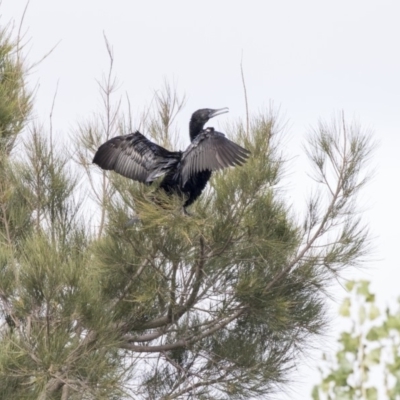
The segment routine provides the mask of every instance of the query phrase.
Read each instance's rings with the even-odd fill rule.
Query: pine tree
[[[278,189],[286,163],[280,146],[282,130],[272,111],[252,117],[248,124],[236,123],[226,133],[253,153],[245,165],[214,175],[206,192],[192,207],[190,216],[181,214],[182,199],[165,197],[163,208],[152,202],[154,186],[147,187],[118,176],[102,172],[90,164],[95,149],[109,137],[126,132],[132,120],[124,117],[119,101],[113,108],[112,52],[108,46],[111,57],[110,73],[102,85],[105,114],[81,125],[77,136],[78,158],[86,173],[87,191],[97,203],[99,212],[91,219],[85,218],[89,202],[81,208],[82,186],[65,150],[55,145],[45,132],[33,128],[20,151],[26,156],[17,158],[6,144],[2,161],[0,195],[1,214],[0,229],[0,296],[3,321],[0,343],[0,397],[10,399],[115,399],[130,398],[159,399],[262,398],[285,383],[299,353],[305,351],[313,337],[321,332],[327,322],[324,310],[324,299],[330,280],[337,277],[341,270],[360,261],[366,250],[367,232],[361,224],[355,201],[357,193],[367,180],[363,167],[371,151],[370,139],[357,127],[348,125],[341,119],[330,125],[321,123],[311,136],[307,148],[320,189],[310,198],[303,224]],[[157,97],[154,112],[146,113],[141,129],[160,144],[167,145],[174,141],[173,120],[184,104],[167,85]],[[29,115],[30,98],[26,93],[23,67],[13,52],[3,52],[1,62],[19,68],[17,103],[26,105],[26,112],[18,115],[16,107],[9,114],[20,118],[8,124],[12,143]],[[13,92],[0,90],[0,103],[10,105]],[[8,122],[0,116],[1,127]],[[4,43],[12,43],[3,36]]]

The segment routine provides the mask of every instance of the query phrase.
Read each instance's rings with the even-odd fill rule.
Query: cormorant
[[[195,201],[200,195],[210,178],[213,171],[219,170],[230,166],[241,165],[245,162],[249,155],[249,151],[226,138],[224,134],[216,131],[212,128],[203,128],[209,119],[229,111],[226,107],[221,109],[201,109],[192,114],[189,126],[191,143],[185,151],[172,152],[150,141],[138,131],[127,135],[112,138],[100,146],[94,157],[93,162],[105,170],[112,170],[124,176],[150,185],[155,179],[164,176],[159,186],[167,193],[174,193],[185,197],[184,209]]]

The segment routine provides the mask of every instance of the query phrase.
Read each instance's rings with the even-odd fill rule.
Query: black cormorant
[[[179,194],[185,198],[184,208],[192,204],[200,195],[211,176],[212,171],[219,170],[230,166],[241,165],[246,161],[250,152],[226,138],[224,134],[216,131],[212,128],[203,128],[210,118],[228,112],[227,108],[221,109],[201,109],[192,114],[189,126],[191,143],[185,151],[172,152],[152,142],[139,132],[112,138],[100,146],[94,157],[93,162],[105,170],[112,170],[124,176],[143,183],[150,184],[156,179],[163,176],[160,186],[165,192]]]

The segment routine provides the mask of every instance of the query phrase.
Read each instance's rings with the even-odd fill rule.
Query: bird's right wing
[[[93,159],[93,163],[98,165],[105,170],[113,170],[121,175],[143,183],[150,183],[160,176],[164,175],[169,168],[177,163],[177,153],[171,152],[149,140],[137,130],[135,133],[112,138],[100,146]]]

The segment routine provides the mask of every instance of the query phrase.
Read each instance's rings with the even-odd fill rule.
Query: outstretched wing
[[[184,185],[192,175],[205,170],[216,171],[231,166],[242,165],[250,155],[249,151],[226,138],[224,134],[216,131],[212,128],[207,128],[198,135],[183,154],[181,167],[182,183]]]
[[[100,146],[93,159],[93,163],[98,165],[105,170],[112,170],[124,176],[143,183],[150,183],[164,174],[178,163],[180,158],[180,153],[176,152],[171,152],[149,140],[137,130],[135,133],[112,138]]]

